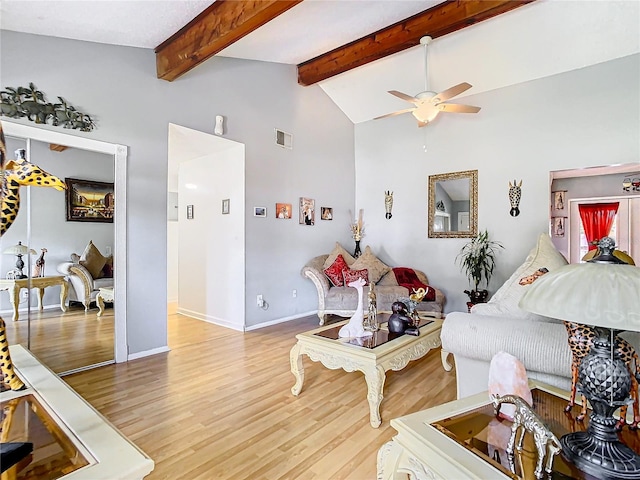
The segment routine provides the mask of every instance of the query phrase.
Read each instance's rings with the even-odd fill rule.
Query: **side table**
[[[105,302],[113,304],[114,300],[114,287],[104,287],[99,289],[99,292],[96,297],[96,302],[98,306],[99,310],[96,316],[100,317],[103,315],[105,307]]]
[[[0,279],[0,290],[9,290],[10,301],[14,310],[13,317],[13,321],[17,321],[19,317],[20,290],[24,288],[38,288],[38,306],[39,310],[43,311],[43,303],[44,289],[51,286],[61,285],[60,303],[60,307],[63,312],[67,311],[66,303],[68,292],[68,283],[64,276],[58,276],[36,277],[20,279]]]

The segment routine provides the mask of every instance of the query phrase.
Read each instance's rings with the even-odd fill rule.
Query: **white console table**
[[[154,462],[143,452],[124,436],[99,413],[55,374],[37,360],[30,352],[20,345],[15,345],[9,348],[15,369],[28,388],[21,391],[7,391],[0,393],[0,403],[9,404],[20,397],[33,396],[53,421],[58,435],[62,432],[67,439],[87,461],[86,465],[59,478],[66,480],[141,480],[154,469]],[[29,441],[28,437],[20,441]]]

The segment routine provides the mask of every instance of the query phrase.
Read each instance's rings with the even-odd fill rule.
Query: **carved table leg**
[[[448,358],[451,354],[451,353],[444,350],[441,350],[441,360],[444,370],[448,372],[452,370],[453,366],[449,361]]]
[[[304,368],[302,358],[302,354],[300,353],[301,347],[299,343],[296,343],[292,348],[290,352],[290,356],[291,372],[295,376],[296,380],[295,385],[291,389],[291,391],[294,396],[298,396],[301,391],[303,385],[304,379]]]
[[[381,423],[381,418],[379,410],[383,397],[383,391],[385,379],[386,378],[384,368],[379,365],[372,369],[364,372],[368,390],[367,398],[369,403],[370,411],[370,423],[373,428],[378,428]]]
[[[98,293],[96,297],[96,302],[98,305],[99,311],[97,314],[98,317],[101,317],[103,314],[105,309],[105,305],[104,300],[101,293]]]
[[[9,289],[10,299],[14,311],[12,320],[17,321],[19,317],[19,301],[20,301],[19,297],[21,289],[17,284]]]
[[[68,282],[64,279],[61,284],[60,303],[61,301],[60,306],[62,311],[65,312],[67,311],[66,300],[67,302],[68,292]]]
[[[43,287],[39,287],[38,290],[38,308],[41,312],[43,309],[43,300],[45,288]]]

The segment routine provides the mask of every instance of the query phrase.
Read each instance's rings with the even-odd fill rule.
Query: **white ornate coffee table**
[[[291,371],[297,380],[291,391],[296,397],[300,394],[304,380],[304,370],[302,355],[306,354],[312,361],[320,362],[329,369],[343,369],[347,372],[360,371],[364,373],[368,391],[367,398],[370,410],[370,422],[372,427],[377,428],[381,425],[380,407],[387,370],[402,370],[410,361],[421,358],[431,350],[441,345],[440,336],[442,320],[429,318],[421,320],[422,324],[429,322],[421,327],[419,336],[403,335],[396,337],[385,329],[376,332],[374,337],[359,339],[338,339],[337,332],[346,321],[322,327],[297,335],[297,342],[291,350],[290,355]],[[389,334],[392,338],[387,341]]]

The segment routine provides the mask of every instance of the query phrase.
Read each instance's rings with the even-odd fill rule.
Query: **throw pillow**
[[[344,286],[349,286],[349,283],[353,282],[359,278],[361,278],[365,281],[365,285],[369,285],[369,275],[367,269],[357,270],[348,269],[343,271]]]
[[[100,252],[90,240],[79,261],[79,263],[87,269],[94,279],[101,278],[102,274],[102,270],[107,260]]]
[[[348,266],[351,266],[356,259],[350,254],[336,241],[335,247],[328,256],[323,265],[323,269],[329,268],[334,262],[338,255],[342,255],[343,258]]]
[[[110,256],[106,257],[106,262],[102,270],[102,277],[105,278],[113,278],[113,256]]]
[[[391,270],[391,268],[378,259],[372,252],[369,246],[367,246],[363,254],[356,259],[354,263],[350,265],[351,269],[356,270],[367,269],[369,274],[369,283],[377,283],[382,277]]]
[[[530,252],[524,262],[500,288],[486,304],[477,304],[472,309],[472,313],[507,315],[517,318],[525,318],[534,315],[519,308],[518,304],[528,287],[528,284],[522,285],[518,282],[524,277],[533,276],[539,270],[545,268],[550,272],[568,263],[564,256],[557,251],[548,234],[544,233],[539,236],[537,244]]]
[[[340,287],[344,286],[343,271],[348,270],[349,267],[344,259],[342,255],[338,254],[338,255],[332,264],[328,268],[324,269],[324,272],[332,284],[333,286]]]

